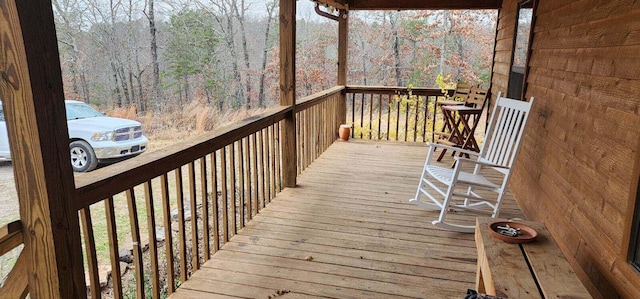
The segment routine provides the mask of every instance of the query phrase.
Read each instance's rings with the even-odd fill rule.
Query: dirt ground
[[[19,218],[19,207],[14,180],[13,169],[10,162],[0,162],[0,226],[4,225]]]

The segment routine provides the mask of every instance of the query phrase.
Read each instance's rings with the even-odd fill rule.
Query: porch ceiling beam
[[[318,2],[339,8],[346,6],[348,4],[349,10],[427,10],[450,9],[499,9],[502,5],[502,0],[425,0],[421,1],[411,0],[318,0]]]

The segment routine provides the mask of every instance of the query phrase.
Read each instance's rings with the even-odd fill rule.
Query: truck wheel
[[[70,143],[70,148],[71,162],[74,172],[87,172],[92,170],[96,168],[98,163],[96,156],[91,146],[87,142],[79,140],[81,141],[75,141]]]

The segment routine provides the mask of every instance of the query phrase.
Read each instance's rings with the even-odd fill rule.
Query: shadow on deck
[[[298,187],[285,189],[243,229],[236,235],[173,294],[171,298],[277,298],[390,298],[394,297],[431,298],[462,298],[468,288],[474,288],[476,266],[476,250],[473,235],[456,233],[440,230],[430,224],[439,214],[408,203],[408,199],[413,197],[426,154],[426,146],[394,143],[353,141],[345,142],[337,141],[298,178]],[[501,218],[522,217],[522,213],[509,192],[502,208]]]

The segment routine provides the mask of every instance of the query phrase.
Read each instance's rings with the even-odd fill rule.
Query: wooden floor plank
[[[470,281],[476,278],[470,276],[469,273],[461,273],[460,271],[444,268],[436,268],[413,265],[398,265],[397,263],[378,260],[366,260],[357,256],[347,256],[335,255],[322,252],[315,252],[311,255],[316,263],[332,265],[345,266],[355,269],[360,269],[371,270],[383,273],[402,274],[411,275],[419,277],[442,279],[442,277],[449,277],[453,281]],[[309,256],[309,252],[300,250],[273,247],[242,243],[232,243],[225,245],[225,250],[229,251],[249,253],[254,255],[279,257],[302,260]]]
[[[400,143],[350,142],[335,143],[299,176],[297,188],[286,188],[226,244],[187,281],[170,298],[439,298],[460,298],[474,285],[476,268],[476,250],[472,234],[463,234],[440,230],[430,225],[439,213],[425,210],[408,202],[415,194],[427,149],[423,146],[410,146]],[[507,193],[501,217],[524,217],[511,194]],[[468,212],[451,213],[451,219],[474,222],[475,218]]]
[[[215,269],[245,273],[289,281],[304,284],[308,283],[336,289],[339,288],[345,292],[349,291],[362,295],[379,297],[390,296],[397,296],[413,298],[424,298],[428,296],[434,296],[438,298],[446,298],[456,292],[438,287],[424,287],[420,285],[412,285],[392,283],[345,276],[341,273],[325,273],[299,270],[286,267],[288,264],[276,266],[271,265],[267,266],[251,263],[240,262],[233,260],[218,259],[215,263],[211,263],[206,266],[208,271]]]

